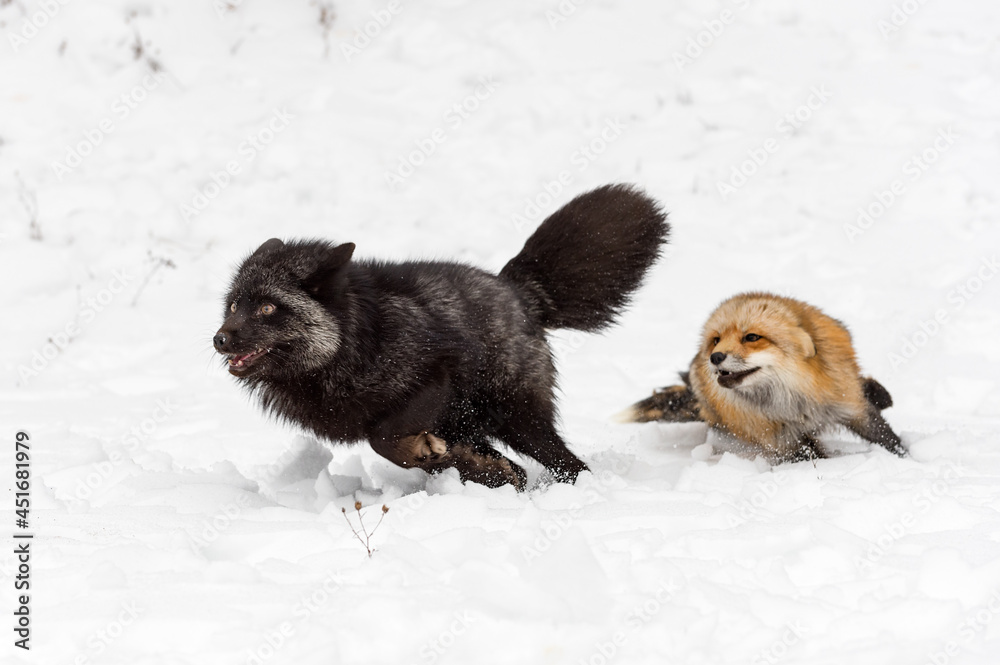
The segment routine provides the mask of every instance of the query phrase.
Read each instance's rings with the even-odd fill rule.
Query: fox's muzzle
[[[218,331],[213,338],[213,344],[216,350],[223,353],[227,351],[227,347],[231,340],[231,336],[224,333],[226,332]]]

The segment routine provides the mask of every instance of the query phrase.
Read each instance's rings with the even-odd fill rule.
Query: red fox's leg
[[[818,440],[813,435],[804,435],[797,443],[797,445],[791,448],[783,460],[793,462],[823,459],[828,457],[823,450]]]
[[[891,452],[901,457],[907,457],[907,451],[902,445],[900,439],[874,406],[866,410],[865,414],[859,418],[848,422],[846,426],[853,432],[862,438],[885,448]]]

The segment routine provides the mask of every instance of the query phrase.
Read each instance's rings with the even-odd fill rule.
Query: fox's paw
[[[527,477],[525,472],[521,467],[505,457],[501,457],[500,465],[502,469],[501,480],[514,486],[519,492],[525,490],[527,486]]]
[[[519,491],[525,491],[527,483],[526,474],[521,467],[491,448],[476,448],[469,445],[459,444],[453,445],[449,453],[448,466],[453,466],[458,469],[463,482],[470,481],[490,487],[499,487],[506,484],[511,484]]]
[[[426,431],[425,431],[414,437],[414,454],[417,461],[422,462],[432,462],[437,460],[446,454],[448,450],[446,442],[442,439]]]

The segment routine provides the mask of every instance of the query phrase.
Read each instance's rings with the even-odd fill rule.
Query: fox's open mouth
[[[245,372],[270,351],[270,349],[264,348],[260,348],[248,353],[234,353],[228,354],[229,371],[234,374],[239,374]]]
[[[728,388],[732,388],[737,386],[748,376],[759,370],[760,366],[746,370],[737,372],[732,372],[724,370],[719,370],[718,382],[721,387]]]

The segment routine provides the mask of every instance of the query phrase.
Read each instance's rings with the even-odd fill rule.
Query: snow
[[[1000,346],[998,147],[1000,6],[980,1],[875,3],[721,2],[397,2],[313,3],[122,1],[65,3],[25,0],[0,5],[0,183],[0,277],[5,301],[0,408],[10,452],[3,454],[4,525],[13,536],[14,433],[30,431],[32,464],[31,651],[1,646],[3,663],[678,663],[996,663],[1000,656]],[[530,492],[487,488],[395,467],[364,446],[331,446],[264,418],[215,359],[211,346],[229,273],[245,253],[269,237],[321,237],[358,243],[358,256],[452,258],[499,270],[545,214],[589,187],[619,181],[640,183],[671,211],[672,245],[617,328],[600,337],[557,331],[563,431],[592,470],[572,486],[539,484],[541,469],[528,461]],[[733,455],[701,424],[615,426],[609,416],[671,381],[693,354],[699,327],[720,299],[750,288],[809,300],[850,325],[862,363],[896,398],[886,415],[913,454],[902,461],[838,432],[828,436],[837,458],[775,467]],[[386,504],[371,558],[350,530],[358,500],[369,530]],[[15,610],[13,538],[0,560],[3,613]],[[394,187],[386,181],[407,159],[422,163]],[[322,8],[334,10],[325,37]]]

